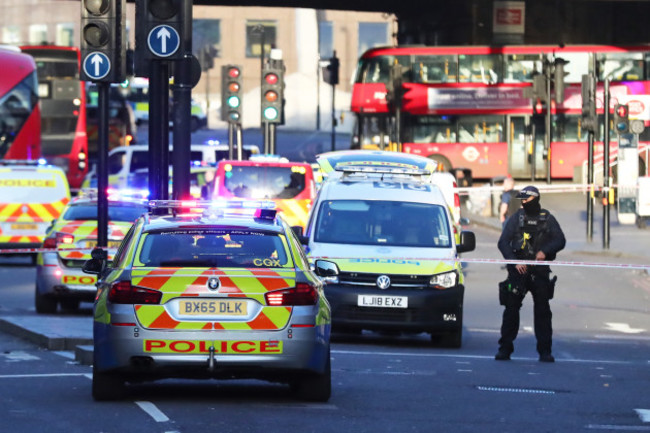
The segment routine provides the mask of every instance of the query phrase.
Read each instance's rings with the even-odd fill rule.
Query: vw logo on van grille
[[[384,290],[389,288],[391,283],[391,282],[390,278],[386,275],[381,275],[377,278],[376,283],[378,288]]]
[[[219,278],[215,277],[211,277],[213,278],[208,279],[207,285],[208,289],[213,290],[218,290],[220,286],[220,282]]]

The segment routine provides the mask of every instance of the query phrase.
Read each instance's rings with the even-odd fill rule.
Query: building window
[[[204,48],[215,57],[221,57],[221,44],[220,21],[219,19],[197,19],[193,21],[193,50],[195,55],[200,58],[199,53]]]
[[[34,24],[29,26],[29,44],[34,45],[45,45],[49,44],[48,37],[48,30],[46,24]]]
[[[56,29],[56,45],[63,46],[74,46],[74,23],[65,23],[63,24],[57,24]]]
[[[360,55],[369,49],[378,46],[389,45],[389,37],[388,24],[380,22],[365,22],[359,23],[358,40],[358,54]]]
[[[2,29],[2,43],[9,44],[18,44],[21,42],[20,31],[20,26],[7,26]]]
[[[333,55],[334,46],[333,35],[333,23],[330,21],[319,21],[319,55],[321,59],[331,58]]]
[[[261,48],[263,40],[264,48],[264,54],[268,55],[272,48],[276,48],[277,28],[277,22],[270,20],[248,20],[246,24],[246,57],[259,57],[262,52]]]

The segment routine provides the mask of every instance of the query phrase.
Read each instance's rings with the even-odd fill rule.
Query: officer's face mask
[[[526,215],[533,216],[538,214],[541,210],[541,206],[539,200],[541,199],[538,197],[536,197],[531,200],[524,203],[522,201],[522,206]]]

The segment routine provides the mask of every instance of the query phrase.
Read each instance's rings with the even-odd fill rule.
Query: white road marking
[[[87,375],[84,373],[53,373],[51,374],[27,374],[5,375],[0,375],[0,379],[24,378],[36,378],[57,377],[72,377],[77,376],[81,377]]]
[[[0,354],[1,356],[5,357],[7,362],[12,362],[33,361],[40,360],[40,358],[23,351],[11,351],[13,352],[4,353]]]
[[[73,352],[69,351],[56,351],[52,352],[62,357],[69,359],[75,359],[75,355]]]
[[[135,403],[144,411],[148,414],[157,422],[166,422],[170,419],[153,404],[153,403],[145,401],[136,401]]]
[[[642,422],[647,423],[645,422],[650,422],[650,410],[648,409],[635,409],[635,410],[639,416]]]
[[[611,430],[624,431],[650,431],[650,427],[640,426],[635,426],[613,425],[590,425],[585,426],[586,429],[597,430],[606,430],[613,431]]]
[[[450,358],[471,359],[494,360],[494,356],[486,355],[471,355],[449,354],[432,353],[390,352],[359,351],[351,350],[332,350],[332,354],[351,355],[362,355],[366,356],[370,355],[385,356],[425,357],[434,358]],[[621,365],[630,365],[634,363],[630,361],[606,360],[580,359],[555,359],[560,362],[581,363],[612,364]],[[538,357],[513,357],[514,360],[531,361],[538,361]]]
[[[628,334],[637,334],[641,333],[646,330],[642,328],[631,328],[629,324],[625,323],[606,322],[605,325],[606,325],[605,329],[623,333]]]

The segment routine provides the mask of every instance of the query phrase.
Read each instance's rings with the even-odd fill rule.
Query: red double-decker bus
[[[33,57],[36,63],[38,75],[38,93],[41,104],[41,132],[42,136],[41,149],[42,156],[51,164],[61,167],[66,174],[71,190],[78,190],[88,170],[88,145],[86,125],[86,107],[85,84],[79,78],[80,51],[77,47],[59,46],[24,46],[20,49]]]
[[[595,69],[597,80],[597,109],[600,119],[600,131],[595,134],[594,156],[596,165],[602,173],[604,125],[603,120],[603,85],[605,78],[610,80],[611,110],[616,103],[628,104],[631,116],[650,124],[650,45],[625,47],[607,46],[393,47],[372,49],[363,54],[359,62],[353,89],[351,109],[356,114],[357,122],[352,147],[387,148],[401,142],[402,151],[435,158],[448,169],[470,168],[474,178],[485,179],[507,174],[518,178],[573,179],[586,173],[588,132],[582,126],[582,76]],[[545,73],[545,65],[555,65],[564,64],[564,100],[557,103],[552,92],[550,143],[546,131],[546,106],[531,99],[534,76]],[[403,67],[402,83],[403,99],[398,114],[386,100],[392,65],[397,63]],[[650,137],[650,131],[647,127],[639,137],[640,172],[646,174]],[[612,127],[610,164],[615,163],[617,151],[617,135]]]
[[[22,53],[16,47],[0,46],[0,64],[3,70],[0,76],[0,159],[38,159],[40,155],[41,138],[40,113],[38,101],[36,65],[32,57]]]

